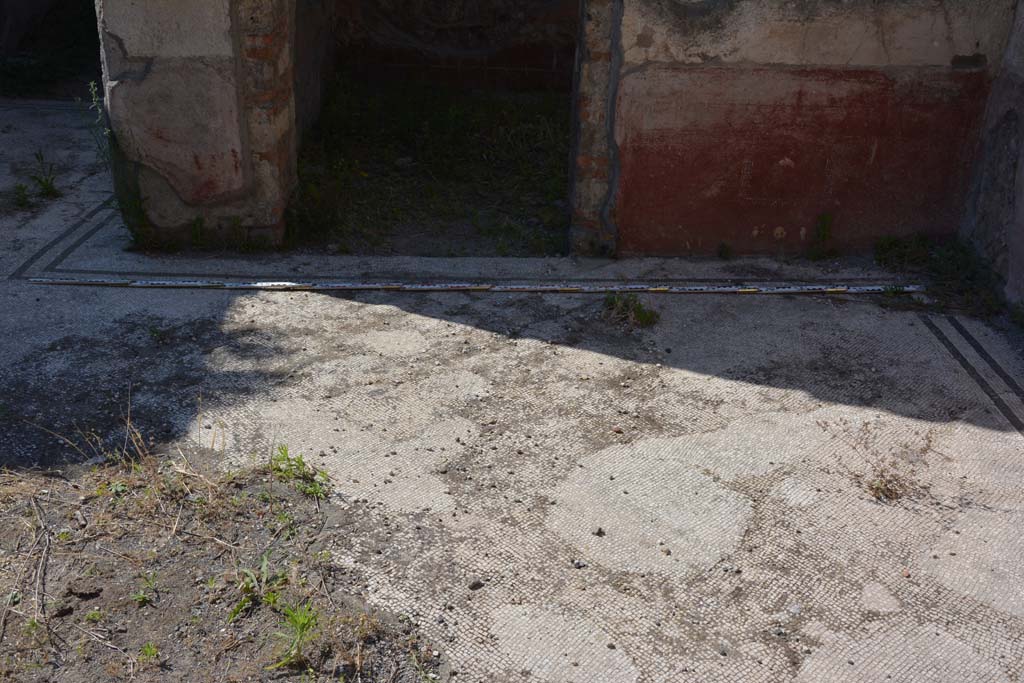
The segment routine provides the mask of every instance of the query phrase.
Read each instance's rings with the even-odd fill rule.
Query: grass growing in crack
[[[1007,305],[1002,295],[999,279],[984,261],[970,246],[955,240],[939,242],[921,234],[906,238],[884,237],[875,244],[875,258],[879,265],[896,271],[927,275],[929,282],[927,291],[942,307],[956,309],[980,317],[991,317],[1007,311]]]
[[[541,93],[512,94],[468,92],[408,83],[366,85],[343,77],[336,82],[325,103],[320,123],[306,141],[299,160],[299,187],[289,212],[289,239],[293,244],[332,243],[337,251],[389,253],[396,248],[425,255],[462,255],[468,249],[498,255],[539,255],[564,253],[569,218],[567,205],[570,132],[570,101],[563,94]]]
[[[291,483],[296,490],[305,495],[318,500],[326,498],[329,493],[329,480],[326,473],[307,464],[302,455],[291,455],[287,446],[281,444],[271,458],[270,470],[276,477],[280,481]]]
[[[907,479],[901,474],[890,468],[879,468],[865,484],[865,488],[874,499],[880,502],[893,502],[899,500],[909,491],[911,487]]]
[[[112,165],[112,132],[108,125],[103,99],[96,81],[90,81],[89,86],[90,102],[88,109],[92,114],[89,121],[89,131],[95,145],[98,158],[105,168],[110,169]]]
[[[282,659],[267,668],[271,670],[304,663],[306,660],[303,651],[307,644],[314,638],[319,620],[319,615],[317,610],[307,602],[297,606],[285,605],[281,611],[283,618],[280,624],[281,631],[275,634],[286,642]]]
[[[660,314],[655,310],[644,305],[635,294],[616,294],[607,294],[604,301],[605,314],[610,320],[636,327],[651,327],[660,321]]]
[[[37,151],[34,156],[36,163],[36,168],[34,172],[29,174],[29,178],[36,186],[37,194],[41,197],[47,199],[59,198],[62,193],[56,186],[56,175],[55,164],[46,161],[45,157],[42,151]]]

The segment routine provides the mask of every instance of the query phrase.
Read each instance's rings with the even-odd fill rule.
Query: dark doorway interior
[[[466,0],[370,0],[341,3],[332,49],[337,69],[328,77],[318,122],[304,135],[299,165],[300,184],[289,215],[289,234],[294,245],[315,245],[342,253],[451,256],[474,255],[522,256],[563,254],[567,248],[571,97],[578,13],[577,0]]]
[[[88,99],[90,95],[89,83],[101,83],[100,48],[93,0],[55,0],[45,13],[26,13],[24,31],[18,30],[18,39],[12,40],[6,52],[0,55],[0,92],[3,96],[54,99]]]

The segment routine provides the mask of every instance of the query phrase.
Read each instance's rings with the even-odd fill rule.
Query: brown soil
[[[334,680],[400,683],[425,682],[443,678],[440,658],[407,621],[369,610],[355,595],[366,582],[357,569],[338,567],[331,553],[368,522],[358,506],[346,507],[330,501],[329,484],[306,466],[283,468],[269,465],[226,474],[215,467],[218,457],[208,450],[163,457],[147,453],[140,437],[129,429],[128,448],[136,457],[117,457],[94,469],[74,473],[0,471],[0,681],[201,681]],[[287,611],[307,606],[317,622],[307,637],[289,652],[294,632],[285,624]]]

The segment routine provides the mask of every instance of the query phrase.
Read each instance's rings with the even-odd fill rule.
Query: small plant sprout
[[[159,657],[159,651],[156,645],[150,641],[141,646],[139,653],[139,662],[144,664],[156,661]]]
[[[91,610],[86,614],[84,618],[86,622],[93,624],[99,623],[103,617],[101,610]]]
[[[142,581],[143,587],[131,595],[131,599],[135,602],[138,607],[144,607],[153,604],[158,592],[155,574],[150,572],[142,577]]]
[[[318,612],[307,602],[298,606],[283,606],[282,611],[284,618],[280,625],[282,630],[275,635],[287,642],[282,658],[267,669],[271,670],[302,663],[305,659],[303,649],[315,635],[319,619]]]
[[[326,498],[329,492],[329,480],[327,474],[308,465],[301,454],[292,456],[287,446],[281,444],[271,459],[270,469],[279,481],[291,483],[297,491],[312,498],[319,500]]]
[[[34,638],[39,635],[42,629],[42,623],[35,618],[29,618],[25,623],[22,629],[23,634],[29,637]]]
[[[56,186],[56,176],[55,165],[46,161],[42,151],[36,151],[35,158],[37,163],[37,167],[35,172],[29,175],[29,177],[37,187],[37,192],[39,196],[47,199],[51,199],[60,197],[61,193]]]
[[[272,573],[270,567],[270,557],[269,552],[262,555],[258,571],[243,568],[239,572],[240,577],[237,588],[242,596],[236,604],[229,615],[228,622],[230,624],[243,614],[261,603],[273,608],[279,600],[279,595],[276,590],[287,583],[287,577],[281,572]]]

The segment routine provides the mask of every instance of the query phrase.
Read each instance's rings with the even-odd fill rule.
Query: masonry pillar
[[[295,101],[292,56],[295,0],[96,0],[102,48],[105,99],[112,133],[115,183],[119,202],[132,233],[142,244],[274,244],[283,239],[285,206],[296,181]]]
[[[611,109],[619,76],[618,72],[621,61],[614,38],[621,16],[621,0],[582,0],[580,38],[577,53],[574,95],[574,145],[572,165],[572,198],[571,244],[574,254],[609,255],[616,251],[616,234],[610,215],[612,200],[612,170],[614,166],[614,140],[611,128]]]
[[[988,105],[969,198],[960,232],[990,263],[1005,285],[1004,293],[1009,301],[1015,304],[1024,304],[1024,147],[1022,140],[1024,133],[1024,0],[1018,0],[1014,24],[1002,67],[996,79]]]

